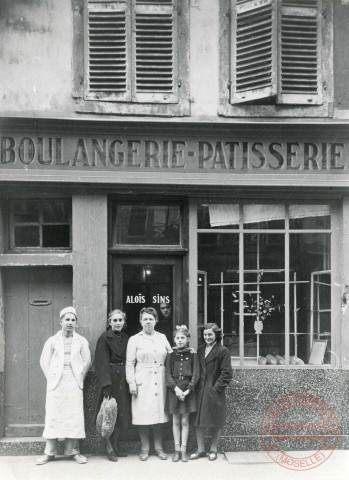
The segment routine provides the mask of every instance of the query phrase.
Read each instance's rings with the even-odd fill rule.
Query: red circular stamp
[[[298,471],[312,469],[322,464],[330,457],[337,445],[339,432],[337,419],[333,411],[324,400],[315,395],[304,393],[293,393],[281,397],[272,404],[265,413],[261,426],[261,438],[264,448],[273,461],[285,468]]]

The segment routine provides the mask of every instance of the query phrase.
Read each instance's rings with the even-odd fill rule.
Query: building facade
[[[107,311],[118,307],[126,311],[129,335],[137,332],[140,307],[155,306],[160,316],[158,328],[170,338],[175,325],[188,324],[194,347],[198,343],[197,326],[210,320],[223,329],[223,344],[230,350],[234,375],[227,393],[229,413],[221,444],[224,449],[261,449],[260,424],[268,407],[280,396],[298,392],[318,395],[334,410],[339,426],[338,448],[349,446],[349,422],[346,410],[349,374],[349,257],[347,245],[349,234],[349,61],[346,53],[349,41],[349,3],[343,0],[78,0],[1,1],[0,106],[0,328],[0,453],[12,452],[29,437],[41,437],[44,418],[45,383],[38,361],[44,341],[58,329],[59,310],[72,303],[78,311],[79,330],[90,342],[91,352],[106,324]],[[93,368],[86,381],[87,452],[97,451],[92,416],[96,388]],[[171,305],[170,315],[161,316],[160,304]]]

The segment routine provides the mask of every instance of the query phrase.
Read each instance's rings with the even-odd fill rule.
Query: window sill
[[[70,252],[49,252],[41,253],[43,252],[29,253],[16,253],[0,254],[0,267],[23,266],[69,266],[73,264],[73,254]]]
[[[110,253],[130,253],[134,252],[141,253],[153,253],[160,254],[185,255],[189,249],[178,246],[154,245],[144,246],[146,245],[120,245],[120,246],[109,248],[108,251]]]
[[[285,117],[289,117],[293,118],[298,117],[302,118],[323,117],[327,117],[331,116],[330,104],[326,103],[322,105],[303,106],[291,105],[260,105],[238,104],[230,104],[227,99],[222,99],[219,106],[218,113],[220,116],[229,117],[268,117],[272,118],[275,117],[280,118]]]
[[[49,248],[37,247],[13,247],[6,253],[9,254],[56,254],[60,253],[64,254],[67,253],[72,252],[72,248],[70,247],[58,247],[53,248],[47,247]]]
[[[247,370],[245,369],[252,370],[260,369],[263,370],[291,370],[289,369],[298,370],[302,370],[306,369],[313,370],[320,370],[318,369],[327,370],[334,370],[340,367],[333,367],[330,365],[242,365],[237,365],[232,363],[232,369],[235,370]]]
[[[152,104],[138,103],[114,102],[80,99],[76,99],[76,111],[79,113],[113,114],[120,115],[155,116],[166,116],[170,117],[175,116],[190,116],[190,104],[189,100],[183,100],[176,104]]]

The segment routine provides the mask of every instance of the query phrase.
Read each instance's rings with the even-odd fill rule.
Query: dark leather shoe
[[[115,452],[113,451],[111,452],[107,452],[106,455],[109,461],[116,462],[118,461],[118,459]]]
[[[167,456],[162,449],[159,449],[155,451],[156,455],[162,460],[167,460]]]
[[[149,450],[141,450],[139,457],[141,461],[145,461],[148,460],[149,456]]]
[[[183,462],[187,462],[189,461],[189,457],[187,453],[185,452],[181,452],[181,461]]]
[[[181,452],[177,451],[175,451],[172,457],[172,461],[174,462],[178,462],[181,458]]]
[[[195,459],[206,457],[206,452],[201,452],[198,451],[194,452],[194,453],[190,455],[189,459],[192,460],[197,460]]]
[[[217,458],[217,452],[213,451],[211,451],[208,456],[209,460],[211,461],[215,461]]]

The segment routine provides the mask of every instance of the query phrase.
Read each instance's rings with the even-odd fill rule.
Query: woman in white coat
[[[91,359],[88,341],[83,337],[75,332],[77,324],[77,317],[75,307],[66,307],[60,313],[60,320],[61,330],[46,341],[40,359],[40,364],[47,381],[45,428],[42,436],[46,438],[45,454],[36,463],[42,465],[54,459],[58,451],[58,438],[65,438],[64,454],[71,456],[78,464],[86,463],[88,459],[80,454],[79,445],[79,438],[85,438],[83,403],[83,386],[84,380],[91,363]]]
[[[150,426],[153,426],[154,448],[157,456],[163,460],[167,459],[162,446],[163,423],[168,421],[169,417],[165,409],[166,397],[165,364],[167,353],[172,352],[171,347],[165,335],[154,330],[158,320],[158,315],[154,308],[150,307],[140,310],[140,323],[143,330],[129,339],[126,356],[126,377],[132,397],[132,423],[139,426],[141,445],[140,459],[143,461],[147,460],[149,455],[149,434]]]

